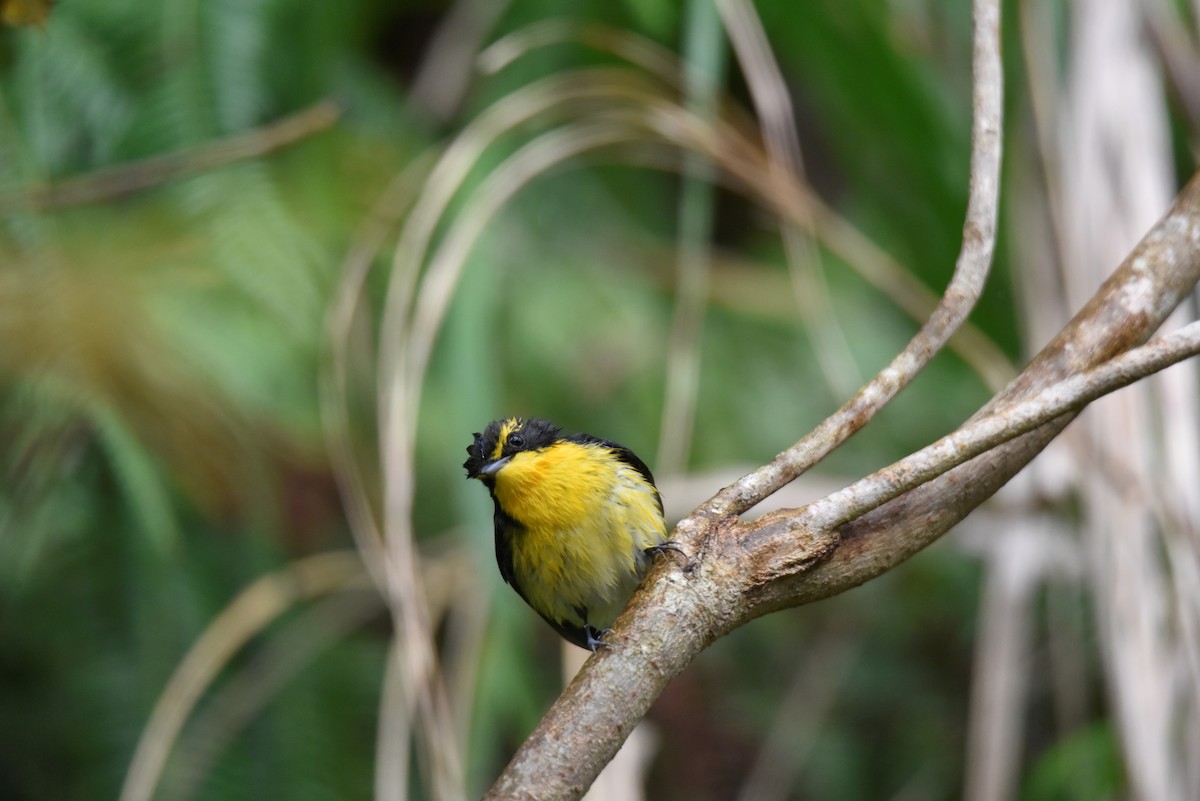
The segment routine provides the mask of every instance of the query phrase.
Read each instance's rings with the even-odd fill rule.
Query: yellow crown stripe
[[[521,418],[510,418],[503,421],[498,435],[496,444],[493,450],[489,456],[489,460],[495,460],[500,458],[505,444],[509,435],[514,431],[521,427],[522,423]]]

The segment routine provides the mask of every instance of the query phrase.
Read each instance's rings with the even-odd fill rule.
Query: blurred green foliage
[[[0,240],[0,798],[11,800],[115,798],[139,732],[173,668],[214,616],[250,581],[300,555],[351,545],[321,438],[316,377],[325,347],[323,318],[346,248],[390,179],[422,149],[528,81],[606,58],[571,44],[542,49],[495,76],[477,79],[458,117],[437,123],[407,101],[412,79],[446,4],[275,0],[74,0],[57,4],[44,29],[0,29]],[[463,482],[459,465],[470,433],[501,414],[536,414],[625,442],[652,460],[663,398],[678,179],[663,173],[591,163],[538,181],[504,211],[472,258],[431,364],[420,424],[417,529],[422,537],[470,541],[478,580],[496,588],[487,497]],[[868,587],[832,602],[767,618],[719,643],[667,692],[653,715],[663,736],[652,798],[722,799],[735,792],[795,673],[832,636],[852,643],[828,692],[836,693],[789,798],[888,798],[913,781],[930,799],[959,796],[977,568],[941,546]],[[764,1],[757,4],[794,88],[813,181],[827,199],[934,288],[951,273],[965,198],[969,114],[967,5]],[[162,798],[366,798],[372,787],[376,715],[388,627],[382,615],[304,664],[242,731],[187,733],[167,772]],[[693,468],[763,461],[793,441],[840,402],[824,385],[801,327],[765,292],[759,308],[714,300],[706,316]],[[554,696],[558,654],[547,630],[505,590],[491,608],[471,732],[470,780],[482,790]],[[338,126],[262,159],[238,162],[104,203],[40,212],[20,202],[28,189],[153,155],[193,151],[216,139],[264,125],[329,96],[346,108]],[[860,475],[944,433],[988,397],[977,377],[948,355],[826,467],[835,474]],[[830,255],[825,258],[836,311],[864,374],[883,365],[916,326]],[[605,22],[675,47],[683,20],[675,3],[512,1],[493,36],[557,14]],[[721,190],[716,221],[719,248],[788,286],[774,224],[760,210]],[[1018,346],[1003,266],[976,319],[1015,357]],[[1048,755],[1030,781],[1028,799],[1056,797],[1056,762]],[[258,641],[225,672],[218,692],[270,650]],[[1113,764],[1111,740],[1082,736],[1070,745]],[[729,90],[746,95],[736,73]]]

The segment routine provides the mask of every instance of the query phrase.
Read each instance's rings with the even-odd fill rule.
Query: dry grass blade
[[[294,562],[278,572],[260,578],[244,590],[219,614],[187,653],[161,694],[141,735],[121,791],[120,801],[150,801],[173,745],[183,725],[199,698],[238,649],[298,602],[345,589],[362,587],[366,578],[361,560],[356,553],[334,552],[305,558]]]
[[[638,138],[637,127],[615,120],[565,125],[528,143],[496,169],[472,196],[432,258],[415,306],[406,374],[395,395],[407,389],[407,404],[403,411],[408,412],[415,408],[414,388],[421,385],[432,347],[466,260],[490,220],[511,197],[538,175],[584,153]]]
[[[440,553],[433,559],[426,553],[423,563],[423,572],[430,595],[429,601],[434,617],[440,621],[442,648],[442,663],[446,677],[446,687],[455,705],[459,749],[466,754],[469,741],[471,717],[478,680],[478,672],[485,664],[483,652],[487,635],[489,594],[486,586],[480,583],[476,568],[475,553],[469,548],[455,549]],[[446,542],[450,536],[437,538]]]
[[[386,452],[398,458],[412,450],[399,429],[389,429],[388,419],[404,419],[416,409],[416,395],[437,328],[449,300],[463,260],[497,206],[468,224],[466,238],[458,228],[448,240],[448,270],[429,270],[421,291],[434,302],[418,305],[424,316],[410,325],[415,345],[400,353],[388,343],[408,342],[407,305],[415,285],[411,265],[420,262],[440,218],[471,166],[498,132],[549,109],[562,107],[568,101],[602,105],[591,117],[603,117],[603,102],[615,98],[628,103],[631,91],[642,94],[643,105],[638,113],[625,112],[629,125],[641,128],[642,136],[612,129],[593,143],[571,148],[570,155],[628,140],[658,136],[678,146],[717,158],[725,169],[749,185],[772,171],[756,169],[762,160],[736,130],[727,125],[707,126],[677,106],[645,93],[645,84],[616,81],[607,73],[593,83],[595,76],[572,76],[575,80],[545,82],[505,101],[502,109],[494,110],[450,148],[429,179],[434,191],[418,207],[397,249],[396,266],[408,265],[408,279],[391,283],[379,370],[387,379],[381,387],[385,441],[390,430],[397,432]],[[946,298],[919,335],[884,374],[859,395],[860,405],[850,407],[826,427],[833,429],[863,411],[861,404],[877,409],[923,366],[961,322],[981,287],[990,258],[999,162],[999,87],[998,18],[984,15],[977,27],[980,78],[977,90],[981,111],[973,163],[977,169],[965,232],[964,253]],[[404,519],[411,507],[411,484],[390,488],[389,513]],[[408,475],[412,462],[400,459],[386,473]],[[568,155],[538,156],[545,170]],[[783,455],[795,458],[798,446]],[[796,193],[790,188],[782,191],[794,199]],[[607,111],[608,118],[618,116],[621,111]],[[778,188],[778,177],[766,184]]]
[[[1192,144],[1195,149],[1197,135],[1200,131],[1200,54],[1194,30],[1190,32],[1181,12],[1162,0],[1145,3],[1147,32],[1161,62],[1174,94],[1186,115],[1192,131]],[[1192,29],[1200,16],[1200,7],[1192,12]]]
[[[812,645],[807,648],[803,664],[798,665],[789,687],[777,706],[773,722],[739,792],[738,801],[782,801],[792,796],[795,783],[811,756],[820,731],[836,701],[860,648],[860,636],[854,631],[837,630],[831,625],[827,630],[819,632]]]
[[[767,181],[764,163],[730,156],[746,146],[745,140],[727,128],[702,132],[691,122],[680,118],[677,124],[648,133],[658,138],[613,151],[614,156],[622,163],[673,172],[685,172],[687,152],[715,154],[722,171],[714,177],[724,185],[759,201],[784,217],[802,204],[811,210],[803,216],[816,220],[816,232],[822,244],[853,268],[867,283],[879,290],[914,320],[926,320],[938,305],[939,297],[844,218],[802,187],[794,187],[785,193],[764,191]],[[946,346],[978,374],[988,388],[997,392],[1014,378],[1018,370],[996,343],[969,321],[965,321],[951,336]],[[722,303],[736,297],[735,307],[779,314],[776,298],[787,295],[787,287],[762,289],[756,294],[748,289],[750,264],[719,258],[709,303]],[[785,316],[788,321],[795,319],[790,305]]]
[[[396,412],[391,403],[400,402],[412,409],[412,397],[403,397],[392,391],[406,368],[406,331],[411,323],[411,307],[420,269],[430,248],[436,230],[451,202],[483,154],[503,133],[547,113],[566,116],[609,103],[628,103],[631,99],[655,97],[657,85],[628,71],[596,69],[547,78],[513,93],[489,109],[467,127],[449,146],[429,175],[424,191],[407,221],[395,250],[387,293],[378,362],[380,390],[381,426],[386,442],[389,416]],[[403,513],[407,506],[403,498],[397,498],[397,511]],[[413,392],[420,387],[408,385]]]
[[[478,58],[479,69],[488,73],[498,72],[534,49],[566,42],[578,42],[613,54],[641,67],[654,76],[679,90],[683,89],[678,58],[672,52],[647,39],[610,26],[595,24],[581,24],[574,20],[559,19],[545,21],[527,26],[498,40],[482,52]]]
[[[379,355],[379,418],[385,489],[384,521],[385,563],[400,649],[399,687],[395,689],[411,703],[385,705],[384,715],[402,715],[404,709],[414,709],[424,722],[418,730],[420,751],[429,761],[427,775],[442,787],[434,793],[447,798],[461,791],[461,766],[448,699],[437,670],[428,611],[424,607],[410,529],[413,485],[413,441],[424,369],[466,256],[496,209],[529,178],[511,179],[510,173],[529,172],[529,177],[593,146],[589,135],[561,153],[547,138],[528,146],[509,162],[516,168],[498,168],[455,221],[418,285],[417,279],[438,222],[470,170],[499,133],[549,109],[559,110],[574,103],[586,104],[645,85],[645,81],[600,73],[590,85],[592,93],[579,93],[576,83],[553,79],[517,93],[481,117],[448,147],[432,170],[397,245],[385,308]],[[383,732],[398,732],[401,725],[384,723]],[[385,783],[394,787],[396,776]]]
[[[975,81],[970,190],[961,251],[952,280],[938,307],[904,350],[854,397],[817,428],[770,463],[719,493],[699,510],[697,516],[721,516],[740,513],[807,470],[852,435],[914,378],[963,322],[979,296],[990,267],[994,244],[1000,178],[1002,87],[998,3],[993,0],[975,0],[974,77]]]
[[[409,785],[409,756],[412,740],[412,729],[410,723],[416,716],[413,700],[412,681],[405,673],[402,657],[398,652],[399,642],[394,639],[390,647],[383,680],[376,740],[374,798],[378,801],[405,801]]]
[[[711,244],[715,210],[714,165],[710,159],[691,154],[685,157],[677,211],[675,305],[667,346],[665,386],[660,423],[660,434],[655,469],[661,473],[681,472],[687,466],[693,433],[701,370],[701,337],[713,259]],[[717,13],[706,0],[688,4],[684,47],[690,69],[686,74],[685,105],[692,114],[708,123],[717,116],[721,82],[726,70],[725,44]]]
[[[994,531],[988,540],[985,563],[986,575],[982,597],[973,678],[967,752],[967,775],[964,796],[969,801],[1002,801],[1013,797],[1019,781],[1021,728],[1025,712],[1037,593],[1049,565],[1054,538],[1048,526],[1035,526],[1024,516],[1009,523],[1007,529]],[[1077,558],[1078,554],[1071,552],[1067,558]]]
[[[787,176],[799,184],[806,184],[800,145],[790,95],[754,7],[748,0],[716,0],[748,84],[761,125],[772,172]],[[815,355],[829,385],[837,397],[849,396],[861,382],[847,338],[834,316],[819,251],[802,231],[812,232],[815,228],[808,206],[800,206],[800,219],[783,219],[782,237],[801,320],[813,343]]]
[[[846,262],[865,280],[889,298],[914,320],[928,319],[937,305],[938,297],[907,270],[847,221],[814,196],[810,196],[816,233],[822,243]],[[967,320],[950,337],[947,346],[975,371],[991,391],[999,391],[1017,375],[1016,367],[995,342]]]
[[[676,117],[676,124],[646,130],[649,137],[660,139],[678,152],[664,151],[647,160],[652,143],[648,141],[629,162],[682,173],[688,162],[678,154],[692,152],[708,157],[720,169],[715,179],[753,199],[793,225],[803,228],[916,320],[927,320],[937,306],[939,297],[846,220],[827,206],[791,173],[771,168],[774,162],[755,143],[758,129],[728,102],[722,102],[720,117],[714,121]],[[648,40],[602,26],[555,20],[526,27],[496,42],[480,57],[487,70],[499,70],[532,49],[569,41],[578,41],[611,52],[650,72],[665,87],[682,91],[686,83],[686,69],[673,54]],[[1015,368],[1001,350],[972,324],[963,321],[947,345],[968,363],[992,390],[998,390],[1015,375]],[[607,99],[597,95],[597,101],[612,100],[634,109],[643,107],[648,116],[654,105],[668,101],[661,93],[631,92],[621,99],[619,85],[612,86],[616,93]],[[591,79],[584,72],[565,78],[572,83],[581,79],[578,90],[586,96]],[[603,109],[587,106],[580,111],[603,113]]]
[[[398,579],[384,544],[383,524],[376,519],[353,444],[349,422],[351,335],[360,310],[363,288],[373,262],[389,233],[411,208],[434,154],[426,153],[393,180],[357,234],[342,267],[341,277],[327,320],[331,348],[321,368],[321,413],[331,460],[355,541],[380,593],[386,597],[397,627],[403,624],[396,610],[410,601],[404,588],[413,593],[412,583]],[[408,785],[408,757],[413,705],[402,700],[416,692],[417,679],[413,678],[406,693],[392,644],[385,676],[379,726],[376,792],[378,798],[404,799]],[[411,634],[416,627],[410,622],[402,631]]]
[[[334,473],[357,547],[380,592],[386,594],[389,586],[383,570],[383,539],[379,523],[369,501],[364,478],[353,447],[349,420],[351,335],[360,310],[363,288],[373,262],[391,231],[411,208],[432,154],[425,154],[393,180],[355,237],[342,266],[341,275],[327,318],[330,348],[323,362],[320,382],[322,423]]]
[[[44,211],[110,200],[184,177],[201,173],[235,162],[259,157],[328,129],[337,122],[341,114],[340,106],[329,100],[323,100],[303,110],[264,127],[218,140],[191,150],[168,154],[110,168],[52,185],[32,187],[0,194],[0,214],[20,209]]]
[[[228,745],[279,692],[286,684],[325,650],[361,627],[383,610],[382,597],[372,588],[366,587],[361,591],[340,593],[317,601],[297,619],[291,621],[254,660],[222,686],[205,709],[196,714],[186,738],[180,745],[180,753],[188,755],[186,762],[173,776],[169,771],[164,782],[164,796],[185,800],[194,796],[199,786]]]
[[[411,530],[414,434],[425,365],[467,253],[498,205],[485,189],[506,183],[503,170],[498,170],[471,200],[467,208],[487,208],[483,215],[463,210],[419,283],[417,279],[438,222],[472,167],[500,132],[542,112],[611,95],[615,84],[621,90],[644,82],[601,74],[592,84],[593,94],[566,91],[573,82],[551,79],[512,96],[481,117],[448,148],[433,167],[403,231],[395,253],[385,306],[378,362],[379,424],[384,481],[383,562],[397,637],[396,664],[388,684],[392,698],[403,698],[403,703],[385,703],[381,730],[387,749],[402,747],[399,736],[410,711],[419,717],[417,745],[435,798],[452,798],[462,794],[462,765],[449,698],[438,669],[429,613],[425,607]],[[402,779],[380,762],[379,790],[390,797],[400,795]],[[521,152],[541,160],[547,168],[572,153],[539,155],[529,146]],[[392,750],[389,759],[403,758]]]
[[[415,312],[412,307],[420,264],[424,263],[436,229],[450,203],[483,153],[502,133],[547,112],[565,115],[594,108],[622,107],[633,98],[649,105],[655,96],[655,85],[625,71],[595,70],[547,79],[514,93],[483,114],[450,145],[429,175],[425,190],[408,219],[395,252],[385,308],[378,363],[381,429],[384,444],[385,472],[398,476],[411,476],[410,449],[403,424],[394,426],[390,422],[415,416],[424,370],[433,339],[462,266],[452,264],[455,258],[464,258],[470,250],[446,236],[451,260],[438,262],[450,265],[450,271],[428,269],[420,290],[426,301],[417,300]],[[389,487],[387,514],[405,520],[411,508],[411,482],[406,479]],[[486,215],[459,215],[469,221],[472,245],[496,209],[492,207]],[[543,170],[570,156],[611,143],[603,138],[596,145],[572,148],[569,153],[543,158]],[[536,146],[528,146],[521,152],[529,154]],[[613,141],[631,138],[624,133]]]
[[[410,90],[410,100],[416,107],[425,109],[442,123],[449,122],[459,110],[470,88],[477,51],[489,34],[496,21],[503,15],[510,3],[506,0],[457,0],[446,15],[427,45]]]
[[[1108,700],[1131,794],[1144,798],[1181,799],[1195,796],[1187,789],[1190,746],[1200,734],[1195,708],[1200,688],[1178,679],[1186,673],[1183,645],[1174,612],[1178,607],[1178,591],[1171,579],[1170,531],[1159,523],[1164,510],[1155,510],[1157,491],[1146,493],[1141,488],[1161,486],[1163,494],[1194,495],[1193,484],[1181,486],[1152,465],[1182,466],[1169,454],[1177,448],[1194,452],[1200,445],[1186,424],[1155,420],[1155,401],[1148,385],[1098,404],[1073,436],[1079,477],[1078,496],[1082,501],[1083,541],[1088,545],[1089,578]],[[1168,203],[1175,182],[1169,116],[1160,67],[1145,34],[1145,6],[1094,2],[1070,17],[1071,52],[1058,124],[1052,129],[1059,158],[1056,171],[1066,212],[1060,233],[1064,280],[1069,304],[1080,305],[1102,277],[1100,266],[1125,249]]]

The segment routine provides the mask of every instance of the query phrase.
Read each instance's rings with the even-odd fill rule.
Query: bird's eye
[[[509,446],[513,448],[521,448],[525,443],[524,437],[518,434],[514,434],[509,436],[507,441]]]

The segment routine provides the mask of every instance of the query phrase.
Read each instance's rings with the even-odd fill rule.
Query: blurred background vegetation
[[[326,316],[359,251],[372,266],[348,341],[348,440],[369,498],[381,499],[373,353],[391,271],[420,267],[393,261],[404,191],[418,191],[431,161],[485,113],[538,82],[594,70],[623,71],[669,95],[670,81],[582,39],[588,29],[609,45],[647,40],[698,65],[680,101],[701,119],[751,119],[749,83],[706,1],[303,3],[296,0],[61,0],[40,25],[0,27],[0,798],[12,800],[116,798],[146,723],[181,661],[217,619],[245,635],[224,634],[163,768],[155,798],[365,798],[377,789],[377,731],[392,622],[354,562],[320,562],[321,555],[355,548],[323,422],[321,376],[332,356]],[[696,169],[654,144],[641,151],[596,152],[536,179],[505,203],[467,259],[421,380],[411,530],[423,555],[428,599],[459,719],[468,796],[483,792],[561,686],[558,642],[499,580],[492,557],[489,499],[460,470],[469,435],[502,414],[538,415],[628,444],[655,466],[675,515],[720,486],[717,476],[767,460],[819,421],[898,350],[917,325],[895,296],[874,288],[844,249],[822,242],[819,263],[789,267],[776,209],[733,180],[720,186],[644,165]],[[1099,799],[1130,793],[1129,749],[1085,570],[1085,519],[1067,478],[1030,486],[1003,510],[856,592],[758,621],[713,646],[654,706],[644,782],[652,799],[957,799],[979,768],[978,698],[988,618],[981,601],[1002,531],[1026,527],[1035,512],[1066,528],[1069,569],[1032,581],[1026,600],[999,613],[1023,626],[1010,773],[1011,797]],[[970,9],[967,3],[759,0],[756,6],[789,86],[809,186],[839,215],[935,292],[952,273],[965,203],[970,123]],[[1038,80],[1066,87],[1077,33],[1065,4],[1005,3],[1009,136],[1004,237],[993,278],[973,320],[994,374],[1005,375],[1068,317],[1071,308],[1032,309],[1020,269],[1063,270],[1047,220],[1045,120],[1036,119]],[[816,490],[875,469],[949,431],[992,395],[978,365],[946,353],[871,426],[801,484]],[[580,111],[561,101],[550,113],[488,136],[432,236],[438,244],[501,160]],[[1170,183],[1192,171],[1190,100],[1163,70],[1158,87]],[[552,18],[572,23],[544,46],[517,43],[511,63],[483,72],[475,61],[488,44]],[[1194,59],[1194,27],[1182,4],[1151,4],[1186,34],[1176,55]],[[816,269],[820,320],[803,319]],[[414,799],[433,795],[419,770],[408,777]],[[309,583],[287,571],[304,563],[325,570]]]

